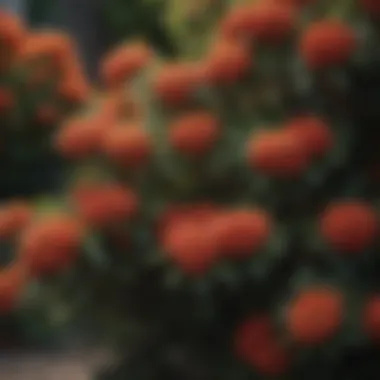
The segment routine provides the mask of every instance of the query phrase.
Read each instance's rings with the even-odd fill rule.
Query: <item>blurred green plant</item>
[[[169,56],[176,55],[177,49],[168,32],[164,20],[165,10],[169,5],[166,0],[101,0],[101,14],[103,18],[104,28],[110,47],[125,40],[132,39],[139,37],[144,37],[163,54]]]

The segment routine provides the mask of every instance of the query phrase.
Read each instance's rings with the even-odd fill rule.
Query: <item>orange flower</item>
[[[342,323],[344,310],[344,298],[341,292],[335,289],[330,289],[326,287],[315,287],[301,291],[288,305],[286,316],[286,327],[292,339],[298,343],[308,345],[317,345],[331,338],[339,329]]]
[[[343,64],[352,56],[355,51],[357,43],[354,33],[349,26],[333,20],[323,20],[321,21],[317,21],[310,25],[304,33],[300,41],[299,49],[302,57],[306,64],[312,69],[316,69]]]
[[[321,235],[331,248],[343,253],[358,253],[372,246],[376,238],[378,229],[378,222],[376,213],[370,205],[364,202],[351,200],[353,201],[343,201],[333,202],[327,206],[320,218],[319,227]]]
[[[151,156],[153,147],[152,146],[152,141],[150,135],[141,127],[137,125],[118,125],[108,130],[105,134],[103,142],[103,148],[106,155],[115,163],[125,168],[135,168],[140,167],[146,164]]]
[[[167,64],[161,68],[161,69],[156,75],[153,81],[153,92],[165,105],[172,106],[176,106],[181,105],[189,101],[195,93],[195,92],[204,82],[204,77],[202,69],[198,64],[182,63],[173,63],[171,64]]]
[[[35,276],[56,274],[73,264],[80,252],[81,245],[84,237],[84,229],[78,221],[70,216],[61,214],[50,215],[28,226],[23,232],[21,236],[19,250],[20,257],[30,269],[31,273]]]
[[[60,82],[57,90],[59,95],[66,101],[73,104],[84,104],[89,97],[91,93],[91,89],[89,85],[83,78],[79,77],[75,78],[76,77],[70,77]]]
[[[6,314],[10,312],[17,306],[17,302],[22,294],[22,292],[28,280],[28,272],[25,266],[22,262],[16,262],[9,266],[0,270],[0,314]]]
[[[32,215],[32,211],[30,207],[26,202],[18,201],[12,201],[7,203],[0,208],[0,239],[4,239],[12,237],[18,233],[30,222]]]
[[[129,221],[137,214],[139,205],[138,198],[133,190],[114,184],[98,184],[84,183],[77,186],[72,192],[72,200],[78,213],[85,223],[92,227],[103,229],[125,222]]]
[[[313,116],[306,116],[294,118],[290,120],[286,127],[290,130],[299,135],[302,140],[304,145],[311,156],[316,157],[321,157],[332,147],[333,143],[333,137],[332,132],[328,125],[318,118]]]
[[[234,334],[234,350],[237,357],[253,367],[261,374],[269,376],[274,376],[283,374],[289,369],[290,363],[290,354],[280,344],[276,338],[273,324],[268,316],[264,315],[252,315],[246,319],[243,323],[239,324]]]
[[[25,28],[20,18],[13,15],[2,10],[0,10],[0,49],[4,55],[4,50],[12,54],[17,53],[20,47],[24,41],[26,34]]]
[[[372,295],[366,302],[362,315],[362,321],[364,329],[367,335],[372,339],[378,341],[380,340],[380,295]]]
[[[254,4],[242,5],[232,10],[226,17],[222,24],[222,30],[225,36],[230,37],[235,37],[252,38],[260,42],[267,43],[280,43],[287,39],[294,30],[296,22],[296,17],[295,8],[291,7],[287,4],[273,1],[262,1]]]
[[[209,227],[206,219],[203,224],[200,220],[196,223],[192,220],[185,219],[175,224],[169,225],[165,232],[163,242],[163,248],[169,259],[184,272],[191,275],[198,275],[203,274],[209,270],[212,265],[216,262],[219,254],[219,247],[217,237]]]
[[[68,63],[65,68],[61,79],[58,84],[57,93],[65,100],[69,102],[69,103],[80,104],[84,103],[89,97],[91,93],[91,88],[86,78],[82,67],[76,58]]]
[[[249,167],[259,171],[264,174],[276,177],[288,178],[297,176],[305,172],[308,167],[309,161],[309,155],[299,137],[295,134],[285,130],[278,131],[262,131],[254,135],[248,143],[247,150],[247,158]]]
[[[190,204],[176,204],[170,205],[159,215],[158,220],[158,236],[160,241],[162,242],[168,230],[177,223],[182,221],[186,221],[195,223],[200,222],[211,222],[217,214],[217,209],[215,205],[206,203],[192,203]]]
[[[173,122],[169,127],[169,140],[170,144],[173,148],[181,153],[194,157],[205,154],[211,150],[215,145],[220,134],[220,124],[217,118],[211,113],[204,111],[198,111],[181,116]]]
[[[67,65],[67,61],[73,59],[74,55],[74,49],[71,41],[67,34],[63,33],[46,31],[41,31],[30,34],[22,48],[21,54],[24,61],[42,61],[47,60],[55,69],[62,70]]]
[[[100,151],[101,143],[105,129],[102,120],[97,120],[96,117],[75,117],[66,122],[58,132],[55,141],[55,145],[56,149],[62,156],[73,159],[81,159],[86,158]]]
[[[272,223],[270,216],[265,212],[259,209],[255,210],[243,209],[241,210],[227,211],[215,218],[215,228],[217,232],[222,252],[228,257],[235,258],[244,258],[254,254],[264,246],[267,242],[271,233]]]
[[[122,84],[134,76],[149,63],[153,55],[151,49],[146,44],[139,42],[134,42],[136,43],[125,44],[110,52],[105,58],[101,66],[101,76],[105,84],[109,87],[114,87]]]
[[[242,43],[225,40],[219,40],[211,49],[208,56],[205,61],[205,76],[207,81],[214,84],[231,84],[244,77],[249,71],[252,65],[252,58],[250,52]]]

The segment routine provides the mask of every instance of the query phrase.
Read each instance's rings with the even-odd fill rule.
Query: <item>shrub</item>
[[[379,368],[376,362],[379,315],[378,308],[378,179],[373,174],[373,164],[378,162],[377,110],[370,105],[379,82],[366,87],[370,72],[368,66],[377,62],[376,52],[370,47],[378,37],[369,2],[357,2],[338,17],[332,16],[316,2],[262,1],[256,5],[235,5],[219,22],[214,39],[204,56],[195,61],[168,62],[152,54],[131,71],[130,55],[123,55],[118,62],[117,81],[89,105],[89,112],[68,121],[57,134],[56,149],[78,169],[63,194],[60,216],[68,226],[54,224],[50,214],[31,220],[27,228],[21,230],[14,249],[18,258],[29,269],[32,263],[49,263],[60,275],[37,276],[47,289],[53,289],[65,303],[66,317],[92,319],[93,327],[112,343],[121,355],[119,364],[98,375],[100,379],[155,378],[221,379],[278,377],[285,378],[368,376]],[[361,349],[366,366],[350,366]],[[357,23],[365,27],[367,38],[360,38]]]

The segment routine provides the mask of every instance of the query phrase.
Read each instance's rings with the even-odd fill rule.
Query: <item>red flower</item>
[[[224,255],[234,258],[245,257],[254,254],[266,244],[270,235],[272,222],[270,216],[265,212],[261,210],[244,210],[227,211],[216,217],[214,221],[219,240],[220,248]]]
[[[75,56],[74,52],[75,52],[72,42],[68,35],[64,33],[45,31],[41,31],[28,35],[26,41],[22,46],[21,55],[22,53],[22,58],[26,63],[31,62],[47,60],[49,62],[48,66],[58,70],[60,72],[64,70],[68,63],[72,61]]]
[[[340,291],[323,287],[316,287],[302,291],[289,303],[286,315],[286,327],[292,339],[300,344],[311,345],[317,345],[332,337],[338,330],[342,323],[344,310],[344,298]]]
[[[153,147],[150,135],[141,127],[134,125],[118,125],[109,129],[105,134],[103,142],[103,149],[106,155],[115,163],[125,168],[136,168],[146,164],[151,156]]]
[[[303,117],[298,117],[293,119],[287,124],[287,128],[295,133],[300,137],[303,142],[303,144],[312,157],[321,157],[332,147],[333,143],[333,136],[331,131],[327,124],[320,119],[316,117],[310,116],[305,116]]]
[[[192,204],[179,204],[169,205],[159,216],[157,222],[159,240],[162,242],[165,237],[167,231],[173,226],[179,222],[184,221],[192,222],[197,224],[199,222],[211,221],[217,214],[217,209],[214,205],[205,203],[196,203]]]
[[[72,198],[78,213],[87,225],[96,228],[105,228],[131,220],[136,215],[138,208],[138,199],[136,195],[131,189],[117,185],[111,184],[94,184],[84,183],[77,186],[72,192]]]
[[[184,63],[173,63],[163,66],[161,69],[156,75],[153,81],[153,91],[157,98],[163,102],[166,106],[176,106],[181,105],[187,102],[191,99],[195,92],[204,82],[204,77],[203,72],[200,66],[196,64]]]
[[[356,48],[356,37],[350,27],[337,21],[331,20],[324,20],[322,21],[317,21],[310,25],[301,38],[299,47],[301,55],[305,62],[310,68],[315,69],[338,65],[345,63],[353,54]]]
[[[249,71],[252,65],[252,57],[249,50],[244,45],[240,43],[227,40],[220,40],[212,47],[210,52],[204,63],[205,75],[207,82],[214,84],[231,84],[244,77]]]
[[[334,249],[346,253],[357,253],[370,247],[374,242],[377,234],[378,226],[377,216],[375,212],[370,206],[363,202],[359,201],[342,201],[338,202],[332,203],[325,210],[320,219],[320,231],[324,240]]]
[[[262,131],[254,135],[248,143],[247,152],[247,159],[249,167],[269,176],[280,177],[284,178],[297,176],[303,173],[308,168],[309,160],[309,155],[299,137],[295,134],[286,130],[278,131]]]
[[[149,63],[153,55],[151,49],[146,44],[139,42],[134,42],[136,43],[124,44],[116,49],[111,51],[105,58],[101,66],[101,75],[104,82],[109,87],[115,87],[130,79],[134,76]]]
[[[65,215],[53,215],[42,219],[28,226],[21,235],[19,251],[21,260],[23,260],[34,275],[54,274],[65,269],[73,263],[79,254],[84,235],[84,231],[80,223],[72,217]]]
[[[193,112],[180,117],[169,126],[169,137],[170,145],[176,150],[186,155],[194,157],[208,153],[214,146],[219,136],[220,130],[219,122],[213,114],[199,111],[201,112]]]
[[[184,272],[193,275],[197,275],[205,273],[215,262],[219,255],[219,248],[217,236],[210,225],[208,218],[205,220],[188,219],[184,218],[179,220],[175,223],[169,223],[164,231],[163,240],[163,246],[164,250],[170,259]]]
[[[255,315],[250,317],[237,327],[234,336],[234,350],[237,357],[253,367],[263,375],[274,376],[283,374],[288,370],[290,363],[290,354],[280,344],[276,338],[273,325],[269,318],[264,315]]]
[[[24,41],[26,36],[25,28],[20,18],[16,17],[10,13],[0,10],[0,46],[5,47],[7,51],[12,54],[17,53],[19,49]]]
[[[243,5],[235,8],[228,14],[222,24],[222,30],[224,34],[229,37],[245,37],[252,38],[260,42],[267,43],[280,43],[289,37],[295,28],[296,18],[295,8],[283,3],[272,1],[262,1],[256,4]]]
[[[100,149],[101,142],[104,134],[105,129],[103,123],[101,123],[96,118],[88,117],[76,117],[67,121],[58,132],[55,141],[55,146],[58,152],[64,157],[74,159],[81,159],[86,158],[98,152]]]

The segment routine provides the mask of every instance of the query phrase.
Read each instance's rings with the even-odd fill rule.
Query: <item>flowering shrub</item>
[[[54,138],[54,148],[77,169],[57,206],[47,212],[3,211],[5,231],[18,231],[14,246],[18,276],[4,275],[3,309],[8,311],[18,298],[21,273],[37,279],[64,303],[65,318],[86,318],[87,326],[96,328],[125,355],[117,366],[102,373],[100,379],[170,378],[207,379],[291,378],[369,376],[379,370],[376,358],[380,321],[378,269],[379,232],[378,145],[376,110],[370,106],[373,99],[365,84],[370,64],[376,64],[377,14],[372,3],[358,0],[334,17],[315,1],[262,0],[253,4],[234,5],[219,21],[213,40],[204,56],[195,61],[165,62],[141,41],[117,48],[105,58],[101,70],[105,91],[92,101],[87,111],[66,120]],[[357,352],[362,351],[367,366],[350,367]]]

